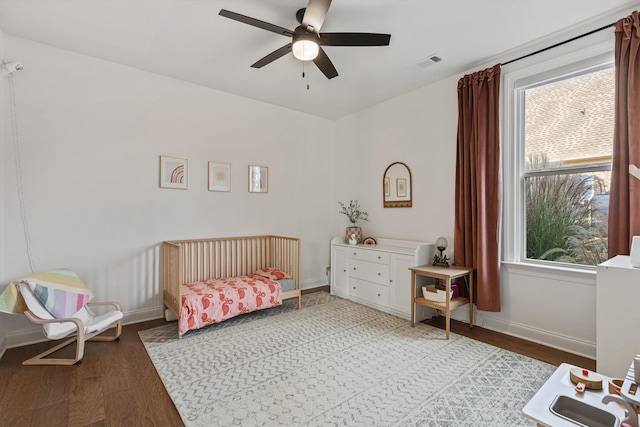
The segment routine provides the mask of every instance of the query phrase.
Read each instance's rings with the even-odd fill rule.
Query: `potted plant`
[[[346,237],[345,242],[349,242],[352,235],[355,235],[356,242],[361,244],[363,236],[361,227],[356,226],[357,221],[368,221],[368,213],[360,207],[358,200],[350,200],[347,206],[342,202],[338,202],[341,208],[339,212],[347,217],[352,226],[346,228]]]

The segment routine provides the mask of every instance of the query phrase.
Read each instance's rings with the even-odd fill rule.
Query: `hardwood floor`
[[[468,324],[455,320],[451,320],[451,324],[450,331],[454,333],[468,337],[520,354],[558,366],[562,363],[568,363],[588,369],[595,370],[596,366],[595,360],[579,356],[549,347],[522,339],[510,336],[479,327],[475,326],[471,329]],[[425,323],[445,330],[445,319],[442,315],[430,320],[426,320],[422,323]]]
[[[183,426],[181,419],[154,368],[138,336],[138,331],[166,324],[163,319],[124,326],[119,342],[88,342],[85,347],[85,354],[81,364],[70,366],[21,366],[22,361],[50,347],[52,343],[43,343],[7,350],[0,363],[0,413],[2,425],[15,426]],[[73,348],[65,348],[61,352],[71,356]]]
[[[162,319],[125,326],[120,340],[116,342],[87,342],[83,363],[68,367],[52,366],[21,366],[22,361],[50,347],[52,343],[43,343],[7,350],[0,362],[0,424],[13,427],[28,426],[92,426],[183,426],[181,419],[154,368],[138,336],[138,331],[148,329],[166,324]],[[591,369],[595,369],[595,361],[477,327],[470,331],[467,324],[452,320],[451,331],[466,336],[518,353],[556,365],[565,362]],[[444,328],[444,318],[439,317],[424,323]],[[69,355],[72,349],[64,349]]]

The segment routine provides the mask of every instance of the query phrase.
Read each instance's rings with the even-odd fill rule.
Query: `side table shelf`
[[[411,313],[411,326],[414,327],[415,323],[415,304],[419,304],[425,306],[444,311],[446,318],[446,339],[449,339],[450,325],[450,311],[466,304],[469,304],[469,319],[470,329],[473,325],[473,272],[476,268],[457,266],[445,267],[426,265],[410,267],[411,275],[411,296],[412,300]],[[450,296],[452,278],[453,279],[460,277],[468,276],[469,286],[469,298],[465,297],[457,297],[453,299],[447,298],[445,302],[439,302],[427,300],[422,296],[416,297],[416,275],[439,279],[444,279],[446,287],[445,295]]]

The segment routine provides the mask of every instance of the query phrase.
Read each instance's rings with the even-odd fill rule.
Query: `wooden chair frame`
[[[86,341],[115,341],[120,337],[122,330],[122,318],[113,323],[104,329],[87,334],[84,333],[85,326],[83,321],[77,318],[49,319],[42,319],[28,310],[23,313],[33,322],[42,325],[52,323],[59,323],[70,322],[76,324],[76,335],[49,349],[23,362],[22,365],[72,365],[81,362],[84,355],[84,346]],[[76,342],[76,350],[74,358],[47,358],[45,357],[73,343]],[[116,302],[98,302],[94,303],[87,303],[88,307],[105,306],[109,305],[115,307],[118,311],[122,311],[121,305]],[[115,327],[115,334],[100,335],[104,332]]]

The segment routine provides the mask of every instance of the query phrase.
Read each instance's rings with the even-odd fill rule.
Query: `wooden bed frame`
[[[181,294],[183,284],[204,280],[251,275],[258,269],[273,267],[290,274],[295,282],[296,289],[282,293],[282,299],[298,298],[298,310],[301,306],[300,275],[299,259],[300,255],[300,240],[295,238],[267,235],[259,236],[163,241],[161,247],[162,264],[160,277],[164,298],[164,305],[175,317],[179,317],[182,299]]]

